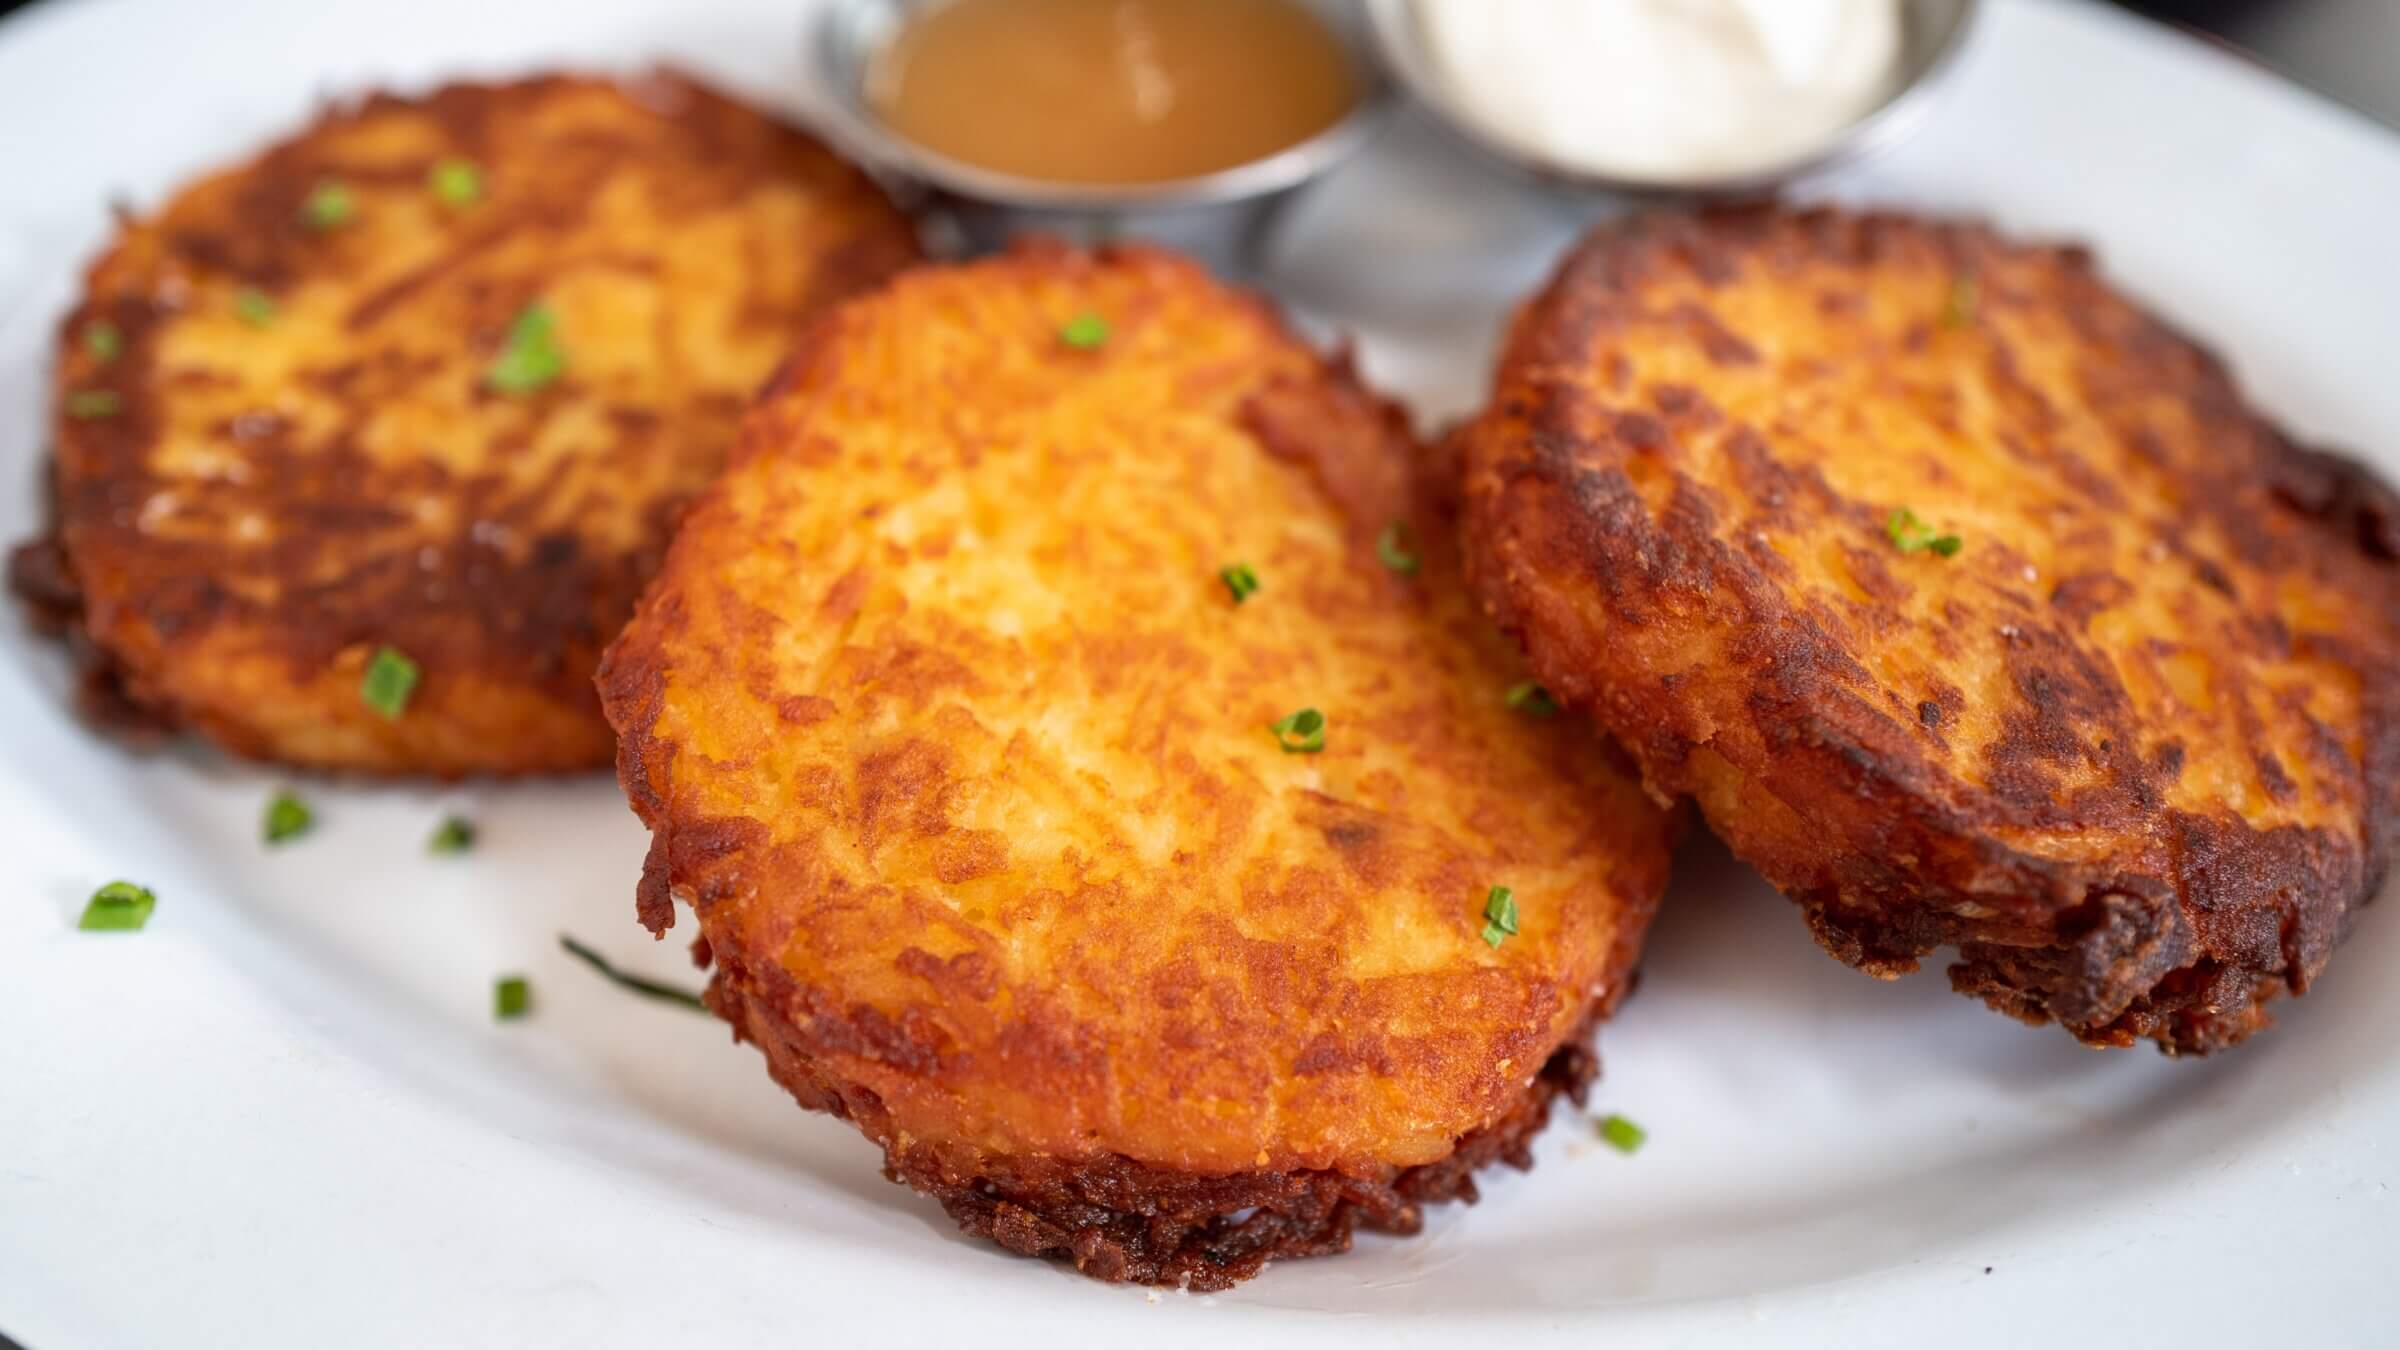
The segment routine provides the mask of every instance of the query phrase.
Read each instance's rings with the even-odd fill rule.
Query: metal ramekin
[[[1901,68],[1885,98],[1820,147],[1790,161],[1761,170],[1677,180],[1614,177],[1551,159],[1534,147],[1516,144],[1465,108],[1435,67],[1425,48],[1413,0],[1362,0],[1376,47],[1393,79],[1454,136],[1489,156],[1556,186],[1633,196],[1743,197],[1765,194],[1785,182],[1892,146],[1915,129],[1931,106],[1933,94],[1967,38],[1979,8],[1979,0],[1903,0]]]
[[[911,12],[940,0],[833,0],[825,6],[814,36],[814,64],[827,98],[830,130],[850,151],[884,174],[924,189],[939,215],[956,226],[967,250],[990,250],[1018,233],[1040,232],[1087,243],[1137,236],[1181,249],[1224,271],[1247,270],[1278,210],[1299,188],[1328,171],[1366,143],[1383,121],[1389,91],[1355,6],[1338,0],[1303,0],[1333,31],[1351,60],[1361,97],[1351,111],[1326,130],[1270,156],[1199,177],[1128,186],[1062,183],[1025,178],[961,162],[914,143],[882,123],[865,96],[865,76],[873,55],[896,34]]]

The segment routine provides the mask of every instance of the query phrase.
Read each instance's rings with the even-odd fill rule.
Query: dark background
[[[2238,22],[2248,12],[2271,8],[2282,0],[2122,0],[2128,8],[2204,28],[2211,28]],[[27,7],[33,0],[0,0],[0,14]],[[201,3],[237,3],[239,0],[194,0]],[[673,0],[662,0],[662,4],[670,4]]]
[[[2120,0],[2129,8],[2198,27],[2213,28],[2239,22],[2246,12],[2270,8],[2282,0]],[[26,7],[34,0],[0,0],[0,15]],[[238,3],[238,0],[192,0],[197,3]],[[661,4],[671,4],[673,0],[661,0]]]
[[[2204,33],[2395,127],[2400,127],[2400,0],[2114,0],[2124,8]],[[42,4],[72,3],[76,0],[0,0],[0,15]],[[188,3],[231,5],[241,0],[184,0]],[[677,0],[658,0],[663,9]],[[355,0],[324,0],[331,5]]]
[[[2126,0],[2126,7],[2172,20],[2206,28],[2238,20],[2245,12],[2269,8],[2279,0]],[[0,0],[0,15],[26,7],[32,0]],[[202,2],[232,3],[236,0],[202,0]]]
[[[2124,0],[2126,7],[2172,20],[2206,28],[2238,22],[2246,12],[2270,8],[2280,0]],[[31,0],[0,0],[0,14],[27,7]],[[200,0],[200,2],[233,3],[237,0]]]

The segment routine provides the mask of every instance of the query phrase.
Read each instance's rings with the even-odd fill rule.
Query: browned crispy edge
[[[246,199],[255,215],[227,235],[183,240],[181,248],[207,251],[264,277],[277,273],[273,252],[296,216],[292,204],[314,181],[296,178],[279,166],[326,128],[400,106],[449,120],[463,134],[476,135],[487,99],[592,81],[610,82],[632,91],[669,92],[688,102],[686,130],[703,141],[722,138],[726,118],[754,118],[847,167],[863,184],[875,181],[811,132],[676,66],[661,65],[628,77],[551,72],[489,82],[455,81],[420,97],[375,90],[346,101],[326,100],[308,125],[259,151],[243,171],[269,179]],[[139,670],[88,628],[84,589],[61,531],[66,519],[55,455],[35,465],[44,506],[35,533],[8,550],[4,588],[18,600],[31,631],[64,644],[74,671],[74,712],[86,723],[137,750],[153,749],[188,731],[208,736],[236,754],[273,760],[273,751],[220,724],[200,725],[145,687]],[[476,606],[507,605],[508,613],[487,613],[481,632],[510,635],[506,659],[542,671],[553,690],[578,687],[558,655],[573,645],[603,648],[615,633],[594,630],[580,603],[546,603],[525,611],[512,588],[481,585],[463,574],[451,592]],[[122,244],[114,239],[87,268],[87,291],[57,325],[60,350],[97,310],[125,336],[127,366],[132,366],[165,314],[139,298],[91,296],[88,286]],[[613,582],[595,575],[602,565],[577,550],[572,536],[549,536],[553,550],[537,564],[572,585],[563,594]],[[340,777],[456,779],[457,769],[289,764],[300,772]],[[107,424],[69,424],[53,430],[136,442],[150,420],[140,397]],[[327,624],[292,642],[288,655],[299,669],[321,667],[351,625]],[[606,758],[591,763],[543,767],[482,766],[476,775],[508,779],[604,767]],[[196,614],[232,603],[225,592],[203,577],[192,579],[190,602]],[[680,503],[660,503],[660,547]],[[861,289],[845,266],[828,270],[845,290]],[[129,206],[113,207],[120,221],[131,219]],[[890,271],[881,258],[866,257],[879,270]],[[639,581],[624,600],[638,599]],[[911,261],[922,261],[911,240]]]
[[[877,1093],[828,1073],[815,1058],[805,994],[778,967],[755,971],[722,963],[706,994],[708,1005],[766,1055],[771,1075],[804,1106],[850,1122],[885,1152],[885,1177],[935,1198],[963,1230],[1021,1255],[1069,1260],[1081,1273],[1101,1280],[1221,1290],[1257,1274],[1269,1260],[1347,1252],[1358,1228],[1410,1235],[1421,1229],[1424,1205],[1479,1199],[1473,1173],[1498,1161],[1524,1171],[1531,1167],[1530,1145],[1562,1092],[1580,1105],[1599,1068],[1589,1037],[1615,999],[1594,1000],[1571,1035],[1552,1051],[1535,1080],[1496,1119],[1461,1138],[1452,1154],[1436,1162],[1362,1175],[1322,1169],[1204,1174],[1152,1166],[1115,1154],[1084,1158],[982,1154],[899,1136]]]
[[[1821,809],[1809,848],[1757,848],[1741,822],[1711,822],[1768,879],[1802,907],[1813,936],[1837,960],[1892,977],[1944,945],[1958,948],[1952,987],[2030,1025],[2056,1021],[2088,1045],[2120,1048],[2148,1038],[2170,1055],[2221,1051],[2272,1023],[2265,1006],[2280,993],[2304,994],[2387,877],[2400,836],[2400,678],[2366,679],[2363,848],[2322,830],[2255,830],[2243,822],[2148,806],[2177,861],[2176,876],[2051,862],[2000,843],[1973,810],[1950,810],[1920,791],[1916,766],[1884,757],[1814,705],[1839,661],[1827,638],[1795,615],[1754,640],[1752,654],[1774,650],[1747,705],[1775,759],[1763,776],[1770,795]],[[1706,275],[1728,275],[1756,235],[1791,222],[1822,248],[1873,255],[1885,231],[1936,230],[1958,250],[2018,248],[1981,224],[1756,204],[1694,213],[1655,212],[1601,227],[1576,247],[1517,318],[1495,387],[1498,401],[1525,399],[1510,383],[1512,368],[1574,365],[1617,291],[1632,288],[1657,256],[1674,256]],[[1530,490],[1573,498],[1574,523],[1548,522],[1618,608],[1672,609],[1667,591],[1731,589],[1770,602],[1772,583],[1727,556],[1649,531],[1622,538],[1592,519],[1638,520],[1625,484],[1575,482],[1572,421],[1548,398],[1530,400],[1530,450],[1498,471],[1502,494]],[[2363,464],[2295,444],[2243,403],[2221,360],[2146,312],[2151,340],[2192,357],[2204,374],[2196,393],[2216,416],[2246,420],[2275,450],[2268,483],[2279,501],[2325,530],[2327,547],[2385,570],[2400,554],[2400,499]],[[1599,689],[1574,699],[1633,750],[1653,788],[1681,795],[1697,788],[1693,744],[1623,691]],[[1521,503],[1503,524],[1479,495],[1470,505],[1469,571],[1489,614],[1520,641],[1535,637],[1490,544],[1494,536],[1528,530]],[[1536,671],[1556,689],[1588,683],[1588,660],[1570,650],[1580,639],[1541,634],[1528,644]],[[1958,917],[1954,905],[2011,894],[2005,942],[1992,923]],[[2076,699],[2087,682],[2066,667],[2046,672],[2059,699]],[[2154,799],[2137,786],[2113,812],[2125,826]],[[2070,246],[2060,257],[2098,286],[2090,253]],[[2250,533],[2244,520],[2226,520],[2236,539]]]
[[[107,648],[90,640],[84,622],[84,597],[59,535],[54,493],[48,491],[41,532],[9,551],[5,588],[19,600],[33,633],[65,644],[75,676],[74,708],[86,723],[137,747],[151,748],[174,733],[173,721],[136,699],[127,688],[127,673]],[[55,476],[43,472],[45,490]]]

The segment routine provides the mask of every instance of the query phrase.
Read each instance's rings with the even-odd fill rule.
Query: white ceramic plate
[[[1481,1206],[1438,1211],[1419,1241],[1364,1238],[1347,1258],[1279,1265],[1239,1291],[1206,1298],[1106,1287],[963,1240],[933,1205],[879,1179],[874,1152],[845,1126],[799,1112],[715,1022],[624,996],[557,953],[565,930],[652,974],[697,979],[631,918],[642,836],[609,782],[449,791],[315,787],[320,832],[270,855],[254,841],[274,774],[190,753],[134,759],[65,717],[66,666],[10,618],[0,633],[0,1330],[35,1350],[131,1347],[1257,1343],[1344,1345],[2022,1343],[2388,1345],[2399,1314],[2400,914],[2371,915],[2316,990],[2252,1047],[2210,1063],[2088,1052],[1949,995],[1938,973],[1882,986],[1821,957],[1786,904],[1708,844],[1689,852],[1651,947],[1643,990],[1600,1038],[1608,1069],[1594,1101],[1651,1129],[1637,1158],[1596,1146],[1586,1117],[1560,1113],[1530,1175],[1491,1175]],[[1992,216],[2013,228],[2089,238],[2121,281],[2224,350],[2256,397],[2300,432],[2400,464],[2400,144],[2366,124],[2221,54],[2094,7],[2024,0],[1996,4],[1933,126],[1901,153],[1816,190]],[[176,181],[300,122],[318,93],[573,62],[629,67],[669,57],[778,102],[799,103],[801,6],[791,0],[52,1],[0,30],[0,535],[30,530],[49,332],[118,195],[153,203]],[[1368,368],[1437,419],[1474,402],[1500,307],[1542,274],[1579,221],[1404,126],[1299,212],[1280,255],[1287,290],[1321,322],[1361,332]],[[158,889],[158,916],[138,937],[79,935],[72,923],[93,885],[126,874]],[[453,803],[482,821],[485,842],[469,860],[429,860],[421,841]],[[529,973],[538,1015],[503,1027],[488,1017],[493,977]]]

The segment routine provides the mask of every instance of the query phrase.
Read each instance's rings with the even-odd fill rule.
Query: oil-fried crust
[[[1436,1161],[1362,1174],[1330,1168],[1206,1174],[1148,1165],[1120,1156],[1073,1159],[982,1153],[905,1135],[875,1093],[827,1074],[778,1002],[726,971],[711,982],[707,1003],[767,1056],[770,1074],[805,1106],[849,1121],[886,1152],[885,1176],[938,1200],[963,1230],[1024,1256],[1064,1259],[1098,1280],[1180,1286],[1200,1293],[1223,1289],[1257,1274],[1269,1261],[1346,1253],[1358,1228],[1404,1235],[1420,1232],[1425,1205],[1479,1200],[1474,1173],[1497,1162],[1529,1171],[1532,1144],[1562,1093],[1580,1106],[1600,1064],[1590,1045],[1594,1025],[1606,1014],[1599,1001],[1502,1114],[1458,1140],[1452,1152]]]
[[[591,671],[657,565],[679,506],[720,465],[742,409],[816,311],[916,260],[914,229],[864,176],[809,138],[678,75],[663,72],[625,81],[562,76],[443,88],[421,99],[378,95],[335,109],[246,165],[195,182],[150,216],[126,215],[62,329],[54,392],[54,535],[24,547],[12,570],[41,617],[71,629],[85,661],[87,710],[195,730],[241,754],[318,768],[443,776],[571,770],[607,764],[613,745],[590,690]],[[566,370],[547,387],[512,395],[487,379],[513,321],[536,300],[554,313]],[[390,721],[359,698],[365,663],[388,644],[423,671],[405,716]],[[472,201],[443,197],[431,177],[448,160],[474,166]],[[328,184],[347,194],[347,216],[309,216]]]
[[[1473,1167],[1521,1153],[1555,1091],[1581,1082],[1588,1021],[1619,997],[1665,879],[1671,822],[1595,736],[1508,710],[1514,658],[1473,607],[1433,507],[1416,501],[1405,420],[1254,302],[1161,252],[1031,247],[983,264],[920,270],[830,316],[745,426],[731,468],[696,502],[660,576],[599,677],[630,801],[654,833],[637,908],[655,932],[690,904],[718,970],[710,1000],[805,1105],[847,1116],[884,1148],[891,1175],[940,1198],[965,1227],[1019,1251],[1064,1256],[1102,1278],[1222,1285],[1274,1256],[1338,1250],[1358,1224],[1407,1229],[1423,1202],[1470,1194]],[[1267,724],[1302,705],[1327,715],[1321,753],[1284,754]],[[1486,941],[1484,907],[1495,884],[1513,889],[1519,931]],[[1378,536],[1413,524],[1413,572],[1378,561]],[[1085,312],[1106,322],[1105,341],[1080,351],[1059,334]],[[1261,589],[1237,606],[1217,571],[1252,564]]]
[[[1470,570],[1491,614],[1524,641],[1538,676],[1625,741],[1655,792],[1694,795],[1715,830],[1795,900],[1829,953],[1881,976],[1955,943],[1954,986],[2028,1022],[2055,1020],[2094,1046],[2153,1040],[2171,1053],[2222,1049],[2263,1026],[2278,991],[2304,992],[2386,874],[2400,812],[2400,515],[2391,492],[2356,464],[2294,445],[2246,407],[2218,362],[2110,290],[2080,250],[2017,245],[1973,224],[1760,208],[1634,218],[1596,232],[1518,316],[1489,409],[1460,433]],[[1918,545],[1955,533],[1956,556],[1894,542],[1898,510],[1924,522]]]

